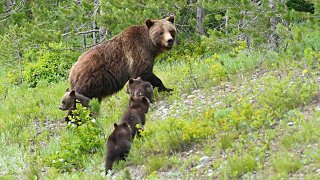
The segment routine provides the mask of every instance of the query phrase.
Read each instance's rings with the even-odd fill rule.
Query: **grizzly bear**
[[[144,96],[148,98],[151,104],[153,101],[153,88],[151,84],[151,83],[142,80],[141,77],[135,78],[137,79],[130,78],[126,86],[126,93],[131,95],[132,96]]]
[[[66,89],[66,92],[62,98],[61,104],[59,108],[59,109],[64,110],[62,111],[68,110],[68,113],[66,117],[65,116],[65,121],[69,122],[69,115],[73,115],[71,111],[76,109],[76,104],[77,102],[81,103],[83,107],[89,107],[89,105],[90,99],[76,92],[74,91],[76,90],[69,91],[69,89]]]
[[[69,81],[72,88],[77,92],[91,99],[96,97],[100,101],[105,97],[121,90],[129,78],[136,78],[140,76],[142,79],[151,83],[153,87],[158,87],[158,91],[165,91],[169,92],[173,90],[165,87],[161,80],[153,73],[154,59],[163,52],[172,48],[175,40],[175,34],[176,30],[174,24],[174,16],[170,16],[160,20],[152,20],[148,19],[145,21],[145,25],[133,26],[129,27],[121,33],[111,39],[93,47],[79,57],[78,61],[71,68],[69,76]]]
[[[129,125],[125,123],[118,124],[114,123],[114,129],[110,136],[109,136],[106,147],[105,171],[106,176],[108,172],[108,170],[112,170],[112,166],[113,162],[120,160],[124,160],[128,154],[130,150],[132,142],[132,133]]]
[[[145,123],[146,119],[145,117],[147,112],[148,112],[150,104],[148,99],[146,97],[142,96],[131,96],[129,102],[129,107],[121,118],[120,121],[120,123],[127,123],[130,127],[132,130],[132,138],[134,138],[136,134],[139,136],[140,136],[139,129],[141,129],[136,126],[139,125],[140,125],[142,130]]]

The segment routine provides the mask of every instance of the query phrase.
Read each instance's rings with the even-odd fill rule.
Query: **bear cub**
[[[126,86],[126,93],[131,95],[132,96],[144,96],[148,98],[151,104],[152,102],[153,104],[153,87],[150,82],[144,81],[140,78],[142,77],[135,78],[137,79],[130,78]]]
[[[139,130],[136,126],[139,124],[143,131],[143,126],[145,125],[146,117],[145,117],[147,112],[148,112],[150,104],[149,100],[144,96],[131,96],[129,102],[129,107],[121,118],[120,121],[120,123],[127,123],[130,127],[132,130],[132,138],[134,138],[137,133],[139,137]]]
[[[112,170],[112,166],[113,162],[121,160],[125,160],[125,159],[128,154],[130,150],[133,139],[132,138],[132,134],[130,126],[126,123],[116,124],[115,122],[114,127],[114,129],[110,136],[109,136],[106,147],[105,171],[106,176],[108,172],[108,170]]]
[[[69,119],[68,116],[71,115],[72,115],[72,110],[75,110],[76,108],[76,103],[79,102],[81,103],[83,107],[87,107],[88,109],[89,105],[90,99],[78,93],[73,90],[71,91],[68,89],[66,89],[66,92],[62,98],[60,107],[58,108],[64,111],[67,110],[68,110],[68,113],[65,119],[68,123]]]

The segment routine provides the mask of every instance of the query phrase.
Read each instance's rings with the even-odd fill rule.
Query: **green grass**
[[[135,140],[127,161],[116,163],[114,167],[118,179],[133,177],[136,173],[145,178],[161,178],[166,171],[174,177],[178,174],[180,178],[206,178],[210,171],[212,178],[255,178],[272,176],[280,178],[293,177],[299,173],[306,177],[316,177],[314,170],[319,169],[320,158],[318,148],[320,134],[319,103],[315,97],[320,93],[317,81],[319,67],[307,68],[302,61],[297,61],[292,58],[282,59],[286,56],[267,52],[260,53],[247,51],[234,56],[228,54],[216,55],[205,59],[196,57],[182,57],[170,63],[160,62],[155,65],[154,71],[162,80],[167,87],[176,89],[171,95],[155,92],[155,102],[162,101],[171,108],[167,117],[159,118],[157,106],[152,106],[148,115],[143,138]],[[116,94],[107,98],[101,103],[96,129],[102,129],[101,138],[101,145],[95,152],[89,153],[83,150],[81,143],[90,141],[84,137],[91,138],[93,134],[75,136],[66,126],[63,119],[66,114],[58,109],[60,100],[69,84],[65,81],[52,84],[42,82],[35,88],[30,88],[26,85],[14,86],[5,82],[4,72],[0,77],[4,83],[0,87],[0,176],[7,178],[31,178],[40,177],[46,179],[104,179],[105,140],[113,129],[112,124],[118,121],[128,105],[128,96],[123,90]],[[51,166],[46,161],[59,151],[66,158],[71,157],[77,166],[65,167],[70,164]],[[196,96],[192,98],[192,107],[184,102],[185,98],[192,94],[196,89],[200,89],[207,102]],[[199,164],[199,159],[206,155],[213,159],[199,169],[194,168]],[[82,150],[70,154],[71,150]],[[95,109],[99,109],[98,104]]]

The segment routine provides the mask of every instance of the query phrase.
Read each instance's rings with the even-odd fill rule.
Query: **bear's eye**
[[[165,33],[161,31],[159,34],[162,35]]]

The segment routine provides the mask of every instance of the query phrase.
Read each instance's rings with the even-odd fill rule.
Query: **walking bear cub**
[[[81,94],[91,99],[97,97],[100,101],[105,97],[117,92],[122,89],[129,78],[136,78],[140,76],[142,79],[151,83],[153,87],[158,87],[158,91],[172,91],[172,89],[166,88],[160,79],[153,73],[154,59],[163,52],[172,48],[175,40],[176,29],[174,25],[174,16],[171,16],[164,19],[156,20],[146,19],[145,25],[131,26],[126,29],[121,33],[111,39],[93,47],[81,55],[75,64],[71,68],[69,76],[69,81],[72,89]]]
[[[105,173],[107,176],[108,170],[112,170],[112,166],[113,162],[121,160],[125,160],[125,159],[129,152],[131,147],[132,141],[132,134],[131,129],[129,125],[125,123],[120,123],[119,125],[115,123],[114,125],[114,129],[110,136],[109,136],[106,147],[106,152],[105,169]]]
[[[145,117],[147,112],[148,112],[150,104],[148,99],[146,97],[142,96],[131,96],[129,102],[129,107],[121,118],[120,121],[120,123],[127,123],[130,127],[132,130],[132,139],[137,133],[139,136],[139,130],[137,127],[138,123],[140,125],[142,129],[145,124],[146,119]]]
[[[153,101],[153,88],[151,84],[151,83],[142,80],[141,77],[139,77],[135,79],[134,78],[130,78],[126,86],[126,92],[132,96],[144,96],[148,98],[151,104]]]
[[[68,113],[65,119],[68,123],[69,121],[68,115],[72,115],[72,110],[75,110],[76,108],[76,104],[77,102],[81,103],[83,107],[89,107],[89,105],[90,99],[78,93],[73,90],[69,91],[69,89],[66,89],[66,92],[62,98],[61,104],[59,108],[59,109],[64,110],[62,111],[68,110]]]

